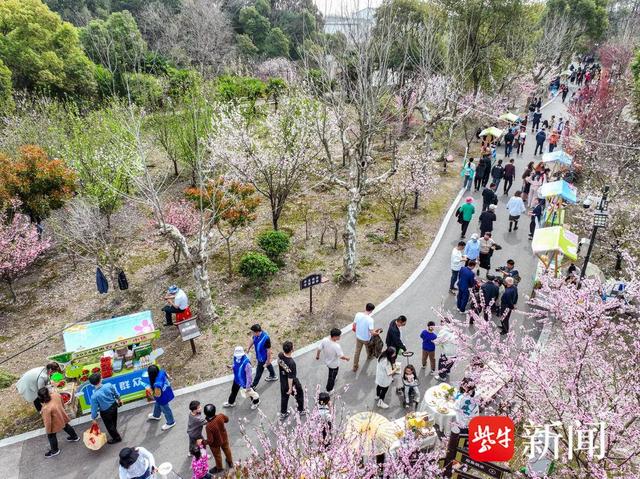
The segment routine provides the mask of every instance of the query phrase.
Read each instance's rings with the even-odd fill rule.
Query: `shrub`
[[[260,253],[254,252],[248,252],[242,256],[239,267],[239,271],[242,276],[254,281],[261,281],[278,271],[278,266],[266,256]]]
[[[128,94],[133,102],[140,106],[156,108],[161,102],[163,94],[163,87],[160,81],[152,75],[143,73],[129,73],[124,75],[124,94]]]
[[[257,241],[260,248],[265,252],[269,259],[277,263],[280,262],[282,255],[287,252],[290,246],[290,240],[288,235],[281,231],[270,230],[262,233],[258,236]]]

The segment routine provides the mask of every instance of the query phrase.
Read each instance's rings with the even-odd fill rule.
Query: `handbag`
[[[457,222],[460,224],[464,223],[463,222],[463,217],[460,209],[459,208],[456,212]]]
[[[86,447],[91,450],[98,450],[102,447],[107,443],[107,438],[105,433],[100,431],[98,424],[93,424],[88,430],[84,431],[83,436],[83,441]]]

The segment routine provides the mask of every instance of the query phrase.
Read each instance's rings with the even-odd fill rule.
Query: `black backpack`
[[[119,289],[122,290],[127,290],[129,286],[128,281],[125,274],[123,270],[120,270],[117,277]]]

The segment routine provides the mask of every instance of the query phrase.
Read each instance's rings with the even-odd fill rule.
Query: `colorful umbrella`
[[[575,187],[574,187],[564,180],[555,181],[546,183],[541,186],[538,191],[538,195],[546,198],[555,196],[559,196],[566,202],[574,204],[577,202],[577,192]]]
[[[571,260],[577,260],[577,252],[578,236],[561,226],[551,226],[553,227],[536,228],[532,242],[532,249],[534,254],[539,255],[551,253],[559,253]]]
[[[569,166],[572,164],[573,158],[562,150],[557,150],[551,153],[547,153],[543,154],[542,159],[543,163],[549,163],[554,162],[560,164]]]
[[[496,127],[490,127],[485,129],[480,132],[480,136],[487,136],[489,135],[498,138],[503,135],[503,130],[500,129]]]
[[[397,440],[401,431],[398,426],[383,416],[373,412],[360,412],[350,417],[347,422],[345,433],[350,440],[350,448],[366,456],[377,455],[382,454],[388,451],[393,443]]]
[[[513,113],[508,112],[499,116],[499,119],[507,121],[514,123],[518,121],[519,119],[518,115],[513,114]]]

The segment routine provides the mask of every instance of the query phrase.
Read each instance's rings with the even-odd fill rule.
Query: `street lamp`
[[[607,227],[609,215],[607,210],[608,206],[608,198],[609,186],[605,186],[596,210],[594,211],[593,226],[588,249],[580,275],[578,283],[578,289],[580,286],[582,281],[586,274],[586,270],[589,262],[598,229]],[[585,201],[584,206],[589,208],[590,204]]]

